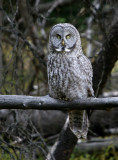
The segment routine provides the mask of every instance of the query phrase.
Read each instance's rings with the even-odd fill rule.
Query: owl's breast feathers
[[[92,69],[91,64],[87,58],[83,55],[79,57],[64,55],[58,54],[60,55],[55,54],[57,55],[49,55],[48,60],[48,75],[49,91],[49,95],[55,98],[59,98],[72,99],[80,98],[84,97],[85,98],[89,96],[88,93],[92,96],[93,95],[92,84]]]

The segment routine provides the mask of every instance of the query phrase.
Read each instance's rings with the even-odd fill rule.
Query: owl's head
[[[76,28],[72,25],[68,23],[61,23],[59,24],[58,24],[52,27],[51,32],[50,30],[49,41],[49,47],[53,52],[60,53],[69,53],[76,48],[77,49],[78,47],[78,51],[80,47],[81,49],[81,42],[79,33]]]

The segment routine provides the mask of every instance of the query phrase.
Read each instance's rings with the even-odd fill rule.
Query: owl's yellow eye
[[[61,36],[58,34],[55,36],[59,39],[61,39]]]
[[[70,39],[71,35],[69,33],[66,37],[66,39]]]

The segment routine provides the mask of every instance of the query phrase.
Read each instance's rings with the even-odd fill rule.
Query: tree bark
[[[101,51],[100,51],[98,56],[94,63],[93,64],[93,87],[96,94],[96,97],[101,93],[102,89],[103,89],[109,75],[110,75],[111,71],[113,68],[115,64],[118,59],[118,21],[116,21],[116,23],[112,26],[108,36],[102,47]]]
[[[63,129],[61,133],[60,134],[58,141],[56,141],[56,142],[52,148],[50,153],[48,155],[46,160],[65,160],[65,158],[68,159],[70,158],[70,154],[71,154],[76,144],[77,140],[77,139],[73,133],[71,132],[70,131],[69,122],[68,124],[68,119],[67,119]],[[64,141],[63,139],[64,136]]]

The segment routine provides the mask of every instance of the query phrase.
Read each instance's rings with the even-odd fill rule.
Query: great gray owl
[[[92,75],[93,77],[92,67],[90,62],[87,57],[83,54],[79,32],[77,30],[73,25],[66,23],[61,23],[54,26],[53,27],[50,32],[49,39],[49,52],[47,68],[48,72],[48,73],[49,95],[52,97],[57,99],[72,100],[80,98],[85,98],[89,97],[94,96],[94,93],[92,87]],[[69,120],[70,128],[75,135],[79,138],[86,138],[88,130],[89,123],[88,120],[88,115],[86,110],[70,110],[69,113]]]

